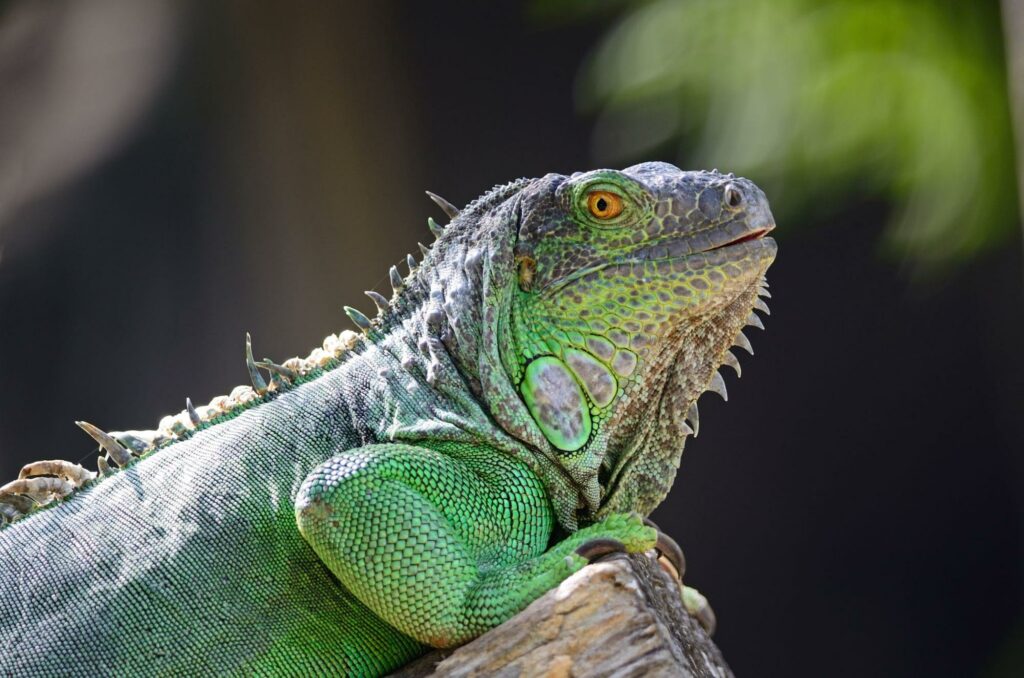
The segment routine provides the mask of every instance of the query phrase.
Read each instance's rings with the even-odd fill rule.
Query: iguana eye
[[[590,213],[595,217],[599,219],[611,219],[621,214],[624,207],[622,198],[612,192],[597,190],[589,193],[587,203]]]

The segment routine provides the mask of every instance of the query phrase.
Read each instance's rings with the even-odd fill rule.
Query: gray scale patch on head
[[[629,342],[629,337],[622,329],[614,327],[607,332],[606,337],[619,346],[628,346]]]
[[[588,335],[586,338],[586,346],[588,351],[595,356],[605,362],[610,362],[614,354],[615,348],[613,344],[605,338],[597,335]]]
[[[722,271],[724,274],[730,278],[738,278],[744,274],[741,268],[734,264],[730,263],[723,266]]]
[[[615,354],[612,360],[612,367],[617,374],[621,377],[628,377],[634,372],[637,364],[637,355],[627,350],[618,350]]]
[[[603,408],[609,405],[615,397],[617,390],[617,383],[615,378],[611,373],[608,368],[588,353],[578,350],[570,349],[565,351],[565,359],[567,364],[584,388],[593,403],[599,408]]]

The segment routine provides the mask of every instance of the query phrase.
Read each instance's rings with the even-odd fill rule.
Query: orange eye
[[[587,203],[590,213],[595,217],[599,219],[611,219],[621,214],[624,207],[621,197],[611,192],[598,190],[589,193]]]

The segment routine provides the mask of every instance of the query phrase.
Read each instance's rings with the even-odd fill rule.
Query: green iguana
[[[669,492],[687,436],[697,435],[696,399],[708,389],[726,396],[719,365],[739,366],[729,347],[751,348],[741,328],[761,324],[753,309],[767,312],[764,273],[775,257],[774,224],[765,196],[751,181],[715,172],[683,172],[667,163],[644,163],[622,171],[603,170],[514,181],[491,190],[461,210],[432,195],[453,220],[444,228],[428,220],[438,238],[405,277],[391,267],[391,300],[369,291],[380,312],[374,320],[349,307],[345,311],[360,331],[329,336],[307,359],[256,362],[247,338],[246,358],[252,384],[163,420],[156,431],[105,432],[85,422],[78,422],[100,445],[97,474],[67,461],[29,463],[18,479],[0,488],[0,510],[7,525],[0,533],[0,673],[17,676],[112,674],[377,675],[401,666],[428,648],[458,645],[501,623],[597,556],[609,551],[639,552],[670,543],[642,521]]]

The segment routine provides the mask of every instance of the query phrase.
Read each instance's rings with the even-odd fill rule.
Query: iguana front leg
[[[538,478],[522,464],[491,449],[461,447],[440,452],[423,447],[385,443],[339,453],[309,473],[296,498],[296,514],[300,532],[343,585],[381,618],[413,638],[438,648],[460,644],[503,622],[588,562],[588,556],[608,545],[639,553],[654,546],[657,533],[634,516],[615,515],[577,532],[547,550],[553,526],[553,512]]]

